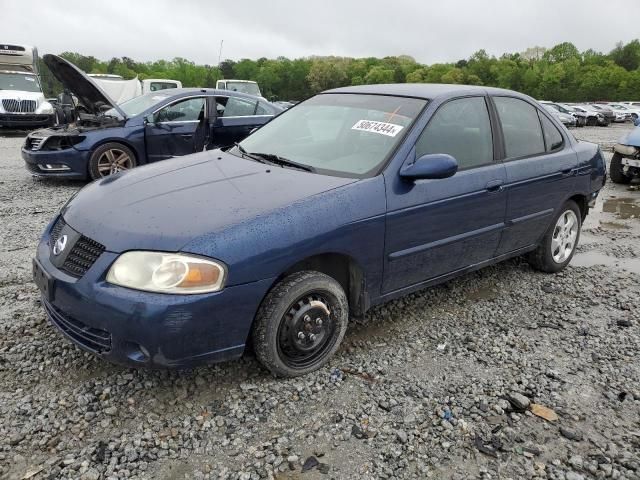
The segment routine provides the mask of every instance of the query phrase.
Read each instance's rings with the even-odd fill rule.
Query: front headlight
[[[52,105],[50,103],[45,101],[37,108],[36,113],[39,114],[52,114],[54,113],[54,109]]]
[[[131,251],[121,254],[110,268],[106,280],[110,283],[138,290],[161,293],[184,294],[194,294],[215,292],[223,289],[226,279],[226,266],[220,262],[189,254],[142,251]]]

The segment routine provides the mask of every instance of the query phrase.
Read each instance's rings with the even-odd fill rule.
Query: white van
[[[130,80],[125,80],[122,76],[111,74],[88,74],[109,96],[117,105],[136,97],[151,92],[167,89],[178,88],[182,88],[182,84],[180,81],[168,79],[151,79],[139,80],[137,77]]]
[[[51,126],[57,123],[55,109],[44,97],[38,75],[38,58],[37,49],[31,46],[7,44],[0,44],[0,127],[15,128],[31,128],[47,126]]]
[[[263,98],[257,82],[253,81],[246,80],[230,79],[225,79],[216,81],[216,88],[223,90],[230,90],[248,94]]]

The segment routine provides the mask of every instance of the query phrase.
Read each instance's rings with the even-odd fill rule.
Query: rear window
[[[507,158],[516,158],[530,156],[546,152],[542,129],[536,108],[523,100],[511,97],[494,97],[494,101],[498,112],[504,136],[506,153]]]

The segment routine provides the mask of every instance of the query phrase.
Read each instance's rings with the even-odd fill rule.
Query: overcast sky
[[[1,23],[0,42],[36,45],[41,54],[74,51],[104,59],[126,56],[142,61],[183,57],[202,64],[217,64],[220,41],[224,40],[222,58],[234,59],[285,56],[291,58],[314,55],[366,56],[411,55],[421,63],[450,62],[466,58],[482,47],[495,56],[507,52],[517,52],[536,45],[549,47],[564,41],[573,42],[581,51],[590,48],[607,52],[618,42],[640,37],[640,0],[315,0],[241,0],[224,2],[212,0],[108,0],[104,1],[70,0],[0,0]]]

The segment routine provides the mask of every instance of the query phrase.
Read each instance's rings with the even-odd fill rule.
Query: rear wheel
[[[553,273],[563,270],[571,260],[575,252],[579,239],[581,227],[581,213],[577,204],[570,200],[564,204],[546,233],[537,249],[530,254],[528,258],[529,263],[536,269],[544,272]]]
[[[288,276],[273,288],[265,298],[257,314],[252,336],[255,353],[259,361],[275,375],[283,377],[293,377],[309,373],[323,366],[339,347],[348,324],[348,304],[346,295],[340,284],[334,279],[322,273],[313,271],[303,271]]]
[[[631,178],[624,173],[623,168],[622,161],[622,157],[620,153],[615,152],[610,162],[609,171],[609,175],[612,181],[617,184],[628,184],[631,182]]]
[[[89,164],[89,171],[91,178],[95,180],[101,178],[105,177],[118,172],[128,170],[135,167],[137,163],[134,154],[131,149],[124,145],[116,142],[110,142],[100,146],[92,153]]]

